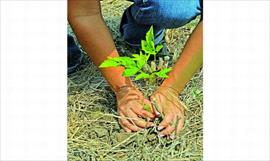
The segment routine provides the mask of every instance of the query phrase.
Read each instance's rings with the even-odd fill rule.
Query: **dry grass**
[[[203,130],[202,118],[203,106],[202,102],[203,98],[202,87],[202,69],[197,73],[188,84],[180,96],[180,99],[186,104],[188,108],[184,130],[181,133],[175,140],[171,140],[157,137],[155,128],[145,130],[141,132],[128,134],[121,129],[118,123],[118,116],[116,112],[116,104],[115,97],[106,82],[97,69],[88,59],[85,59],[83,64],[78,71],[68,77],[68,159],[71,160],[128,160],[132,161],[143,160],[149,161],[156,160],[178,160],[197,161],[202,160]],[[106,0],[102,2],[102,10],[106,21],[112,33],[118,49],[120,53],[127,54],[131,51],[125,45],[120,36],[118,31],[121,15],[126,7],[130,5],[129,2],[118,0]],[[176,60],[183,47],[183,45],[199,20],[195,20],[178,29],[170,30],[166,30],[166,41],[169,53],[173,54]],[[140,89],[145,92],[148,90],[141,82],[137,82]],[[69,33],[72,33],[69,27]]]

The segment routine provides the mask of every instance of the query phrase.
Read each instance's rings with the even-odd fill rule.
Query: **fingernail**
[[[175,139],[175,135],[173,134],[171,135],[170,136],[171,139]]]
[[[156,115],[159,116],[161,114],[158,112],[156,112]]]
[[[157,130],[161,130],[165,127],[161,126],[157,128],[159,129]]]
[[[160,138],[164,136],[163,134],[158,134],[158,138],[159,136]]]

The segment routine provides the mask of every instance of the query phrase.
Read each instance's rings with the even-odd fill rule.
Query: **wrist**
[[[169,77],[164,80],[160,86],[163,87],[171,88],[176,91],[177,91],[178,94],[180,94],[183,90],[187,82],[183,80],[185,79],[183,77],[179,77],[183,75],[181,74],[177,74],[177,72],[173,71],[169,73]]]
[[[174,87],[170,85],[162,84],[158,89],[158,91],[167,91],[176,95],[179,95],[180,93],[181,92]]]
[[[125,77],[125,80],[120,84],[111,85],[113,86],[111,87],[115,94],[120,92],[121,91],[122,91],[129,88],[135,88],[135,87],[130,78],[129,77]]]
[[[169,88],[175,92],[177,92],[179,95],[180,92],[176,86],[175,83],[176,78],[175,77],[173,73],[170,73],[168,78],[165,79],[160,86],[160,88]]]
[[[132,84],[129,84],[125,85],[120,87],[120,85],[117,90],[114,91],[117,99],[118,105],[123,104],[121,103],[127,103],[128,101],[135,100],[141,100],[142,102],[143,98],[143,94]],[[123,101],[124,99],[124,102]]]

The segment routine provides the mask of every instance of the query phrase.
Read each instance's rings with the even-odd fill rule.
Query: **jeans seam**
[[[135,15],[134,18],[136,20],[139,14],[142,12],[140,7],[138,7],[138,10]],[[140,0],[140,2],[143,6],[148,5],[148,0]]]
[[[139,8],[134,17],[135,20],[137,20],[137,18],[140,12],[140,10]]]

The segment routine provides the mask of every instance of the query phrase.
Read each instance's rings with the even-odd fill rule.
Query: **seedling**
[[[156,65],[157,63],[156,56],[159,51],[163,48],[163,45],[159,44],[155,46],[154,41],[154,34],[153,25],[149,30],[146,34],[145,40],[141,40],[141,49],[139,54],[132,54],[132,57],[125,56],[115,57],[109,57],[105,61],[101,63],[100,68],[114,67],[118,67],[120,66],[124,67],[125,70],[123,71],[122,75],[126,77],[130,77],[134,76],[136,81],[137,80],[144,79],[146,82],[152,85],[156,83],[157,79],[159,78],[163,79],[168,77],[168,75],[167,75],[172,69],[167,67],[167,64],[162,60],[164,59],[160,58],[158,66]],[[148,61],[151,55],[155,56],[154,57],[154,61],[151,61],[148,65]]]

